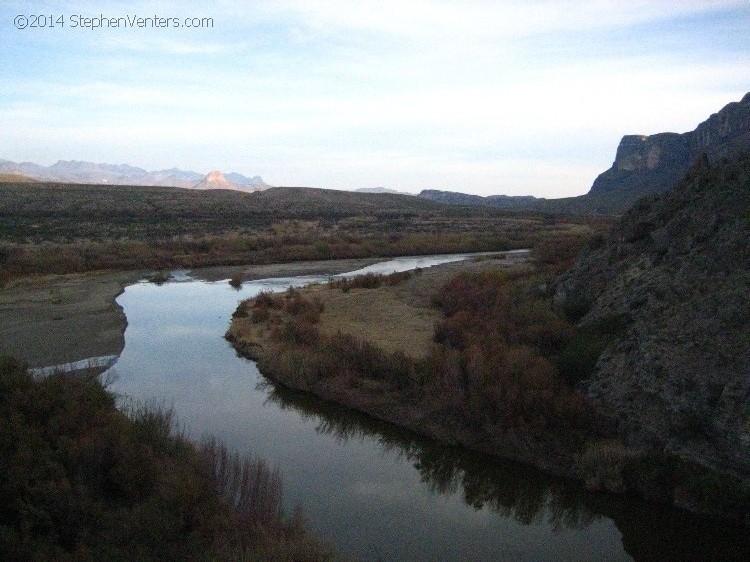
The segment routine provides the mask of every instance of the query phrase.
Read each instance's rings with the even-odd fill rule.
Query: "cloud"
[[[656,2],[642,0],[625,3],[617,0],[601,0],[585,2],[570,0],[527,1],[523,0],[508,1],[480,0],[471,2],[422,0],[365,0],[358,2],[335,0],[311,2],[304,0],[292,0],[284,2],[261,2],[263,14],[282,18],[313,33],[324,34],[344,30],[359,32],[377,32],[385,35],[449,40],[455,38],[475,37],[488,38],[524,37],[552,32],[618,28],[744,6],[741,0],[716,1],[709,3],[699,0],[684,0],[680,2]]]
[[[750,43],[744,29],[750,22],[750,11],[743,2],[563,2],[382,0],[378,2],[224,1],[206,7],[194,2],[158,5],[163,17],[214,16],[213,30],[113,30],[87,33],[59,30],[45,34],[11,33],[9,49],[1,51],[0,79],[4,85],[0,114],[4,127],[0,156],[32,160],[30,154],[49,152],[53,161],[60,157],[128,162],[145,167],[223,168],[222,163],[247,161],[246,173],[259,173],[272,183],[325,185],[331,187],[386,185],[399,188],[441,187],[557,195],[586,190],[595,174],[610,165],[622,134],[691,130],[698,122],[747,91]],[[153,3],[67,4],[66,11],[94,15],[151,14]],[[13,152],[18,146],[29,147],[30,155]]]
[[[186,40],[180,40],[165,38],[155,38],[124,36],[109,36],[99,40],[98,44],[106,50],[142,53],[146,53],[150,55],[166,54],[173,55],[232,55],[240,52],[246,48],[245,43],[226,43],[198,42]]]

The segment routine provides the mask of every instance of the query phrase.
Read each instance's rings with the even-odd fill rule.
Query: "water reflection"
[[[621,534],[624,550],[637,561],[750,560],[750,537],[742,530],[709,524],[687,513],[646,503],[636,498],[586,492],[575,482],[548,475],[524,464],[503,460],[441,444],[343,407],[334,405],[265,380],[259,383],[259,389],[267,391],[267,400],[283,410],[294,410],[314,425],[317,432],[341,442],[356,440],[375,441],[383,451],[406,459],[420,475],[420,479],[434,494],[461,494],[465,503],[477,510],[486,509],[524,525],[546,521],[555,532],[583,529],[604,518],[613,520]]]
[[[224,282],[196,282],[183,275],[161,286],[145,283],[129,286],[118,299],[128,317],[125,348],[114,369],[121,375],[111,390],[140,401],[158,400],[174,407],[182,426],[196,439],[208,434],[223,440],[240,454],[259,454],[282,471],[288,508],[300,504],[314,532],[332,541],[344,555],[370,560],[438,561],[443,560],[750,560],[746,541],[739,533],[703,525],[674,510],[658,510],[632,499],[584,493],[575,483],[547,476],[531,468],[444,446],[339,407],[265,383],[253,362],[238,357],[223,337],[239,300],[268,289],[276,291],[324,278],[311,276],[246,282],[238,292]],[[424,260],[446,257],[398,259],[378,265],[384,270],[426,267]]]

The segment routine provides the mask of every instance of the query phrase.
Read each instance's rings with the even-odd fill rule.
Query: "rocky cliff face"
[[[677,187],[664,194],[643,199],[627,212],[607,240],[600,240],[583,254],[578,265],[559,280],[555,291],[558,304],[566,301],[587,302],[592,306],[581,323],[590,323],[617,316],[628,326],[621,338],[599,357],[595,376],[581,384],[584,391],[601,402],[603,410],[615,421],[624,440],[631,445],[661,448],[690,460],[742,478],[750,477],[750,250],[750,155],[710,163],[709,156],[700,157]],[[735,150],[730,141],[717,148],[712,134],[728,140],[736,121],[719,113],[682,140],[697,146],[714,147],[714,160]],[[661,145],[640,139],[629,141],[616,165],[649,171],[648,153]]]
[[[739,102],[731,103],[702,123],[693,131],[681,134],[673,133],[662,133],[648,136],[638,135],[628,135],[623,137],[617,149],[615,160],[611,168],[597,177],[592,186],[589,195],[609,194],[613,196],[623,192],[633,192],[638,196],[663,192],[675,185],[686,172],[693,161],[703,152],[707,155],[710,163],[739,154],[750,144],[750,92]]]

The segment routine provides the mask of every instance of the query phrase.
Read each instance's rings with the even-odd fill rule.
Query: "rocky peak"
[[[228,189],[249,192],[262,191],[271,187],[264,183],[259,176],[248,178],[240,174],[235,173],[227,174],[232,180],[228,179],[222,172],[216,170],[210,172],[199,182],[193,185],[192,188],[197,189]]]
[[[237,190],[242,188],[237,185],[227,180],[223,173],[219,171],[211,171],[199,182],[193,186],[196,189],[233,189]]]
[[[628,135],[623,137],[618,147],[613,167],[620,171],[641,172],[654,169],[661,165],[669,165],[678,153],[681,156],[686,153],[687,146],[686,141],[681,135],[674,133],[662,133],[650,136],[640,135]],[[667,155],[667,160],[663,159],[661,155]]]
[[[223,185],[225,185],[229,183],[221,171],[210,171],[206,176],[204,180],[208,183],[213,183]]]

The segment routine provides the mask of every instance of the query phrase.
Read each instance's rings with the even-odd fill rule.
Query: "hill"
[[[418,196],[426,199],[450,204],[482,206],[490,206],[513,209],[530,209],[538,202],[545,200],[539,199],[533,196],[514,196],[500,195],[482,196],[458,192],[429,189],[421,191]]]
[[[698,159],[685,178],[671,191],[642,199],[628,211],[606,239],[600,239],[556,285],[556,302],[583,315],[581,326],[616,322],[624,324],[623,336],[599,357],[594,376],[580,383],[582,390],[599,401],[629,446],[662,449],[682,458],[747,481],[750,475],[750,318],[750,155],[710,163],[707,156]]]
[[[0,183],[0,237],[11,239],[19,237],[38,236],[48,239],[61,235],[70,238],[94,238],[171,236],[188,232],[194,235],[266,227],[278,221],[299,219],[306,220],[326,219],[335,220],[364,214],[385,219],[422,213],[457,216],[466,215],[465,210],[405,195],[358,193],[310,188],[281,187],[250,193],[224,189],[201,190],[151,186],[119,186],[38,182],[34,183]],[[476,216],[486,216],[486,211]]]
[[[0,173],[0,183],[32,183],[36,181],[36,180],[20,174],[14,173]]]

